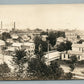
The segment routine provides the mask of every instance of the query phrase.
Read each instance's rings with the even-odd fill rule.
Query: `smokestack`
[[[15,21],[14,23],[14,31],[15,29]]]
[[[2,28],[2,20],[1,22],[1,30]]]

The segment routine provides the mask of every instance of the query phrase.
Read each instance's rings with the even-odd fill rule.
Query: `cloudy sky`
[[[50,4],[48,4],[42,5],[44,4],[40,4],[38,5],[0,5],[0,21],[4,22],[3,23],[3,28],[11,28],[9,29],[13,28],[13,23],[15,20],[16,24],[16,28],[21,29],[28,28],[33,29],[37,28],[48,29],[46,28],[53,29],[77,29],[75,28],[79,29],[84,30],[84,4],[52,4],[54,5]]]

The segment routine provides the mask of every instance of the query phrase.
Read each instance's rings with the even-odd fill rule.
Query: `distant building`
[[[84,53],[84,44],[72,44],[72,51],[76,51]]]
[[[7,39],[6,42],[12,44],[13,42],[13,40],[11,39]]]
[[[65,35],[68,40],[74,43],[75,42],[76,43],[78,35],[81,39],[84,39],[84,31],[76,30],[67,30],[66,32],[65,30]]]
[[[61,52],[60,57],[62,60],[70,60],[70,57],[75,55],[78,59],[80,62],[80,60],[84,60],[84,44],[72,44],[72,50],[69,50],[66,54],[66,50],[65,52]]]
[[[22,44],[22,49],[25,49],[27,53],[27,55],[34,55],[35,49],[35,44],[30,42],[26,42]]]
[[[78,61],[84,60],[84,53],[76,51],[73,51],[71,50],[66,53],[67,52],[61,52],[60,55],[60,59],[63,60],[70,60],[70,57],[75,56],[77,57]]]
[[[56,43],[56,45],[58,45],[62,42],[66,42],[67,39],[62,37],[58,37]]]
[[[48,66],[52,60],[53,61],[57,59],[60,59],[60,52],[56,51],[50,51],[44,55],[45,61],[45,62]]]
[[[13,47],[16,49],[21,49],[22,43],[14,43],[10,46]]]
[[[24,42],[28,42],[31,38],[26,35],[24,35],[20,37],[22,38]]]
[[[48,36],[49,35],[41,35],[43,41],[46,41]]]
[[[18,35],[16,34],[12,34],[11,36],[13,40],[17,40],[18,39]]]
[[[66,38],[70,41],[73,42],[76,38],[77,40],[77,32],[74,30],[70,30],[72,31],[66,31],[65,34]]]
[[[11,47],[15,48],[16,49],[24,49],[27,53],[27,55],[34,55],[35,48],[35,44],[30,42],[26,42],[22,43],[13,43]]]

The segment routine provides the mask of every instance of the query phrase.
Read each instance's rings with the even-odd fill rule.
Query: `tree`
[[[61,31],[58,31],[55,33],[57,38],[60,37],[64,37],[65,39],[65,32]]]
[[[47,52],[47,49],[48,45],[47,41],[42,41],[41,37],[37,36],[34,38],[35,48],[35,54],[41,54],[39,53]]]
[[[66,79],[68,80],[72,79],[73,75],[70,71],[69,73],[66,73],[65,78]]]
[[[48,39],[51,45],[54,46],[56,43],[56,35],[52,30],[50,33],[49,31],[48,38]]]
[[[7,73],[10,73],[10,69],[6,63],[2,63],[4,64],[0,64],[0,80],[4,80],[7,75]]]
[[[0,64],[0,73],[6,73],[10,72],[10,69],[6,63],[2,64]]]
[[[6,41],[7,39],[11,38],[11,37],[10,33],[4,32],[2,34],[2,40]]]
[[[70,57],[71,61],[72,64],[77,62],[77,57],[74,55]]]
[[[81,36],[77,35],[77,39],[80,39],[80,37]]]
[[[84,40],[81,39],[76,43],[81,44],[84,42]]]
[[[13,57],[14,65],[18,66],[17,67],[18,73],[23,73],[23,68],[24,68],[23,64],[28,61],[26,60],[28,59],[23,58],[27,55],[26,54],[25,50],[21,49],[22,50],[16,50],[15,52],[15,56]],[[18,74],[19,77],[18,78],[22,75],[20,74]]]
[[[71,71],[73,71],[75,67],[77,61],[77,57],[74,55],[75,56],[71,56],[70,60],[71,58],[71,64],[70,65]]]
[[[61,42],[60,45],[57,45],[57,51],[61,51],[59,52],[64,51],[66,50],[66,46],[64,42]]]
[[[62,42],[58,45],[57,46],[57,51],[64,51],[71,50],[72,49],[71,45],[73,44],[69,41],[66,41],[66,43]]]
[[[65,46],[66,44],[66,50],[71,50],[72,48],[71,44],[72,45],[73,44],[69,41],[66,41]]]
[[[43,62],[40,60],[36,58],[37,59],[32,59],[31,63],[30,61],[29,63],[28,72],[34,73],[33,74],[33,76],[36,76],[39,81],[39,79],[42,80],[50,80],[53,79],[51,80],[59,79],[64,73],[62,69],[61,69],[59,64],[57,62],[53,63],[52,62],[50,66],[48,66]]]

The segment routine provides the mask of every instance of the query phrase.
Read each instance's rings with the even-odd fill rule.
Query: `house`
[[[16,34],[12,34],[11,36],[13,40],[17,40],[18,39],[18,35]]]
[[[11,39],[7,39],[6,42],[12,44],[13,42],[13,40]]]
[[[65,35],[68,40],[72,42],[76,39],[77,39],[77,31],[73,30],[67,30],[69,31],[65,31]]]
[[[65,52],[61,52],[60,57],[62,60],[69,60],[70,57],[75,55],[78,59],[80,62],[80,60],[84,60],[84,44],[72,44],[72,50],[69,50],[66,54],[66,50]]]
[[[56,45],[58,45],[62,42],[66,42],[67,39],[62,37],[58,37],[56,43]]]
[[[22,47],[23,50],[24,48],[27,53],[27,55],[34,55],[35,48],[35,44],[31,42],[24,42],[21,47]]]
[[[72,44],[72,51],[75,51],[84,53],[84,43],[80,44]]]
[[[35,45],[34,43],[30,42],[26,42],[22,43],[14,43],[10,46],[13,47],[16,49],[24,49],[27,53],[27,55],[34,55]]]
[[[24,42],[28,42],[30,39],[31,38],[26,35],[24,35],[20,37],[22,38]]]
[[[13,47],[16,49],[21,49],[22,43],[14,43],[10,46]]]
[[[43,41],[46,41],[48,36],[46,35],[41,35]]]
[[[72,43],[78,39],[78,35],[81,39],[84,39],[84,31],[76,30],[67,30],[66,32],[65,30],[65,35],[68,40],[72,42]]]
[[[52,60],[53,61],[57,59],[60,59],[60,52],[56,51],[51,51],[47,52],[43,57],[45,58],[45,62],[48,66]]]
[[[15,52],[15,48],[13,47],[8,47],[4,52],[5,56],[6,55],[12,56]]]
[[[84,60],[84,53],[76,51],[73,51],[71,50],[66,53],[67,52],[61,52],[60,55],[60,59],[63,60],[70,60],[70,57],[75,56],[77,57],[78,61]]]

